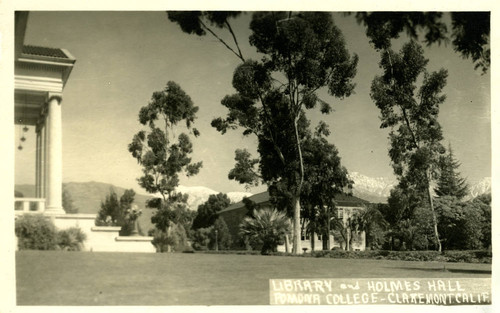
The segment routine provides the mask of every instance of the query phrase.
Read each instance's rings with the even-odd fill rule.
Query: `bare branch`
[[[244,62],[245,60],[242,53],[240,48],[236,37],[229,22],[228,22],[226,18],[225,23],[232,36],[239,53],[240,59],[242,59]]]
[[[228,49],[234,54],[241,60],[245,63],[245,59],[240,55],[232,48],[221,38],[207,26],[205,25],[201,19],[199,19],[200,23],[204,29],[205,29],[209,32],[217,39]],[[238,48],[239,50],[239,47]]]

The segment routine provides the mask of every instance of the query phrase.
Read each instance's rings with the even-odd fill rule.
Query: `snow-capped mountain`
[[[371,202],[386,202],[391,190],[398,184],[398,180],[382,177],[375,178],[366,176],[357,172],[351,172],[349,175],[354,182],[353,187],[353,194],[358,197]],[[491,177],[486,177],[476,183],[469,185],[469,195],[464,199],[466,200],[471,199],[480,195],[491,192]]]
[[[176,191],[189,195],[188,200],[188,204],[191,210],[196,211],[199,205],[207,201],[210,195],[214,194],[218,194],[219,192],[203,186],[195,186],[191,187],[179,185],[176,189]],[[235,203],[241,201],[244,197],[248,197],[252,196],[252,193],[246,192],[230,192],[226,194],[231,201],[231,203]]]
[[[353,194],[358,197],[371,202],[386,202],[387,198],[390,194],[390,190],[397,185],[397,180],[384,177],[369,177],[364,175],[357,172],[350,172],[349,177],[354,181],[353,188]]]
[[[469,186],[469,195],[467,198],[471,199],[480,195],[488,193],[491,193],[491,177],[484,177],[484,178],[475,184]]]

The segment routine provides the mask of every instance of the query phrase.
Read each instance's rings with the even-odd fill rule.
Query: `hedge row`
[[[57,230],[53,223],[48,219],[41,215],[25,215],[16,219],[15,226],[15,233],[18,239],[18,250],[59,250],[78,251],[82,249],[84,241],[86,240],[86,235],[79,227],[73,227],[62,230]]]
[[[333,251],[314,251],[311,253],[307,253],[299,255],[305,257],[322,257],[348,259],[375,259],[390,260],[413,261],[428,261],[451,262],[480,263],[492,263],[492,251],[482,250],[446,251],[442,253],[435,251],[392,251],[384,250],[352,251],[335,250]],[[276,255],[291,255],[293,254],[280,253],[276,253]]]
[[[478,263],[492,263],[492,251],[484,250],[445,251],[441,253],[437,251],[398,251],[378,250],[356,251],[333,250],[329,251],[315,251],[298,255],[281,252],[272,253],[272,255],[283,256],[308,257],[325,258],[354,259],[368,259],[414,261],[428,261],[451,262]],[[260,251],[206,251],[202,253],[232,254],[249,255],[259,255]]]

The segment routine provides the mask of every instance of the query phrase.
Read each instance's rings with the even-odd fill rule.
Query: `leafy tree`
[[[99,211],[95,221],[96,226],[118,226],[119,220],[121,220],[121,216],[122,214],[119,201],[116,192],[111,188],[109,192],[104,201],[101,201],[101,208]]]
[[[353,222],[357,231],[361,232],[365,232],[366,246],[372,248],[379,247],[383,241],[384,233],[388,227],[388,223],[384,218],[382,214],[375,205],[368,205],[365,209],[354,215]]]
[[[193,248],[196,250],[202,250],[215,249],[217,243],[218,250],[225,250],[230,248],[232,244],[232,240],[231,235],[227,226],[223,218],[220,217],[215,220],[214,224],[208,227],[204,228],[199,228],[193,231]]]
[[[200,134],[196,128],[192,128],[198,109],[193,103],[190,97],[175,82],[169,81],[164,90],[154,92],[148,105],[141,108],[139,112],[139,122],[149,130],[142,130],[137,133],[128,147],[129,151],[142,167],[143,174],[138,180],[140,186],[150,193],[159,193],[161,197],[148,202],[147,206],[158,210],[151,220],[159,230],[168,232],[168,228],[175,217],[175,207],[186,206],[187,196],[174,192],[179,183],[179,173],[185,173],[188,177],[198,173],[203,163],[192,163],[190,156],[193,150],[189,136],[185,133],[175,134],[174,129],[181,123],[185,123],[186,128],[196,136]]]
[[[229,171],[228,178],[231,180],[236,180],[243,184],[245,184],[245,188],[248,189],[255,186],[258,186],[258,183],[262,177],[259,172],[254,169],[259,164],[259,159],[255,158],[252,158],[250,153],[245,149],[237,149],[235,152],[235,159],[236,163],[234,168]]]
[[[260,167],[263,180],[268,184],[278,184],[279,190],[285,190],[290,197],[293,210],[293,232],[295,253],[300,253],[300,196],[304,180],[304,162],[302,154],[303,124],[307,122],[304,109],[311,109],[319,105],[323,113],[330,113],[331,105],[318,98],[317,90],[325,86],[332,96],[340,98],[349,96],[355,86],[351,81],[356,72],[357,56],[351,57],[346,49],[344,39],[339,29],[334,24],[330,13],[314,12],[255,12],[252,17],[250,42],[263,56],[260,61],[245,59],[240,49],[235,35],[230,26],[228,18],[237,16],[237,13],[220,12],[217,16],[209,13],[193,12],[168,12],[170,20],[178,23],[185,32],[203,35],[206,30],[217,38],[243,62],[236,68],[233,78],[233,87],[237,90],[236,94],[225,97],[221,103],[230,110],[226,118],[216,118],[211,124],[224,134],[228,129],[243,128],[245,135],[255,134],[259,140]],[[231,33],[233,41],[232,47],[213,32],[202,20],[206,20],[218,28],[226,29]],[[248,185],[255,182],[256,175],[248,175],[248,171],[237,177],[240,161],[230,175],[240,182]],[[242,158],[250,164],[256,164],[249,156]]]
[[[169,227],[167,232],[159,229],[154,229],[149,232],[149,235],[153,237],[152,243],[155,247],[157,251],[163,253],[163,252],[182,251],[186,250],[188,247],[188,240],[186,232],[183,226],[179,224],[172,223]]]
[[[420,29],[424,34],[424,42],[429,46],[435,43],[441,44],[442,42],[447,43],[451,40],[452,44],[454,50],[465,58],[471,58],[475,65],[475,69],[480,68],[484,73],[490,68],[490,12],[451,12],[451,32],[444,21],[445,16],[442,12],[360,12],[355,14],[358,22],[366,27],[366,33],[377,50],[389,48],[391,44],[391,40],[399,37],[401,33],[405,32],[410,38],[414,40],[418,39]]]
[[[186,231],[188,238],[192,238],[192,228],[193,222],[198,212],[190,210],[187,206],[181,205],[175,207],[174,212],[175,216],[174,217],[173,222],[182,226]]]
[[[492,232],[492,227],[491,220],[492,222],[491,199],[491,193],[485,194],[479,196],[475,198],[470,201],[471,205],[472,206],[476,207],[479,212],[481,212],[483,222],[480,228],[482,232],[482,238],[481,240],[484,248],[491,249],[492,235],[491,230]]]
[[[460,202],[456,197],[444,196],[436,200],[436,209],[439,219],[440,232],[443,236],[443,245],[445,249],[477,249],[482,247],[481,239],[483,235],[481,227],[483,226],[484,220],[481,210],[470,202]]]
[[[356,218],[355,213],[345,219],[344,218],[340,218],[336,216],[332,218],[332,222],[334,231],[334,234],[341,236],[342,240],[339,240],[345,244],[344,249],[348,251],[352,249],[352,243],[353,239],[358,231]]]
[[[412,250],[414,249],[419,250],[428,250],[431,248],[435,248],[436,246],[434,238],[434,230],[433,228],[434,224],[432,214],[429,207],[423,205],[418,207],[414,211],[412,219],[412,223],[416,228],[414,240],[409,248]]]
[[[465,197],[468,193],[468,186],[466,180],[462,178],[460,174],[457,170],[460,164],[454,157],[453,152],[450,145],[448,150],[448,154],[441,157],[439,164],[439,176],[437,182],[437,186],[434,190],[438,196],[451,196],[455,197],[460,200]]]
[[[153,198],[147,202],[148,207],[157,208],[156,212],[152,215],[151,220],[154,225],[158,229],[162,231],[167,231],[171,223],[176,223],[185,222],[185,217],[184,212],[187,212],[187,203],[188,195],[179,193],[173,193],[165,200],[158,198]]]
[[[247,211],[246,216],[253,217],[253,215],[256,210],[260,209],[260,205],[250,199],[251,198],[244,197],[242,200],[242,202]]]
[[[129,212],[131,212],[133,201],[134,203],[136,193],[133,189],[125,190],[119,201],[120,203],[120,213],[118,217],[118,225],[122,227],[120,231],[120,236],[127,236],[131,234],[134,229],[133,221],[129,220]]]
[[[208,250],[210,245],[211,240],[210,236],[213,231],[213,226],[206,228],[199,228],[193,231],[192,243],[192,247],[196,250]]]
[[[115,191],[111,188],[109,193],[106,197],[104,201],[101,201],[101,207],[95,220],[95,226],[121,226],[120,235],[122,236],[126,236],[130,235],[133,229],[133,225],[128,219],[127,215],[131,208],[135,197],[135,193],[132,189],[126,190],[119,200]]]
[[[427,194],[429,207],[433,213],[435,237],[439,252],[441,247],[431,191],[431,180],[435,178],[439,157],[446,151],[440,142],[443,138],[441,127],[437,119],[439,111],[439,105],[445,101],[445,96],[440,94],[446,83],[447,71],[443,69],[429,74],[425,68],[428,61],[423,55],[423,48],[413,41],[404,45],[398,54],[388,48],[382,52],[380,65],[383,70],[383,75],[375,77],[372,83],[371,96],[381,113],[381,128],[392,128],[389,137],[391,145],[389,153],[394,171],[400,182],[399,186],[404,190],[412,189],[421,194]],[[420,76],[423,80],[417,91],[417,82]]]
[[[332,228],[331,224],[331,220],[334,215],[335,209],[334,201],[336,196],[345,192],[350,193],[353,183],[348,177],[346,168],[341,165],[341,161],[336,147],[328,142],[324,136],[329,134],[326,124],[321,123],[313,136],[309,136],[303,145],[305,170],[304,185],[301,196],[301,202],[304,214],[303,215],[308,222],[309,233],[317,233],[322,235],[323,250],[329,250],[329,236]],[[314,247],[314,235],[311,243]]]
[[[390,250],[399,248],[395,241],[397,239],[401,242],[406,242],[409,249],[414,249],[413,240],[409,242],[409,238],[414,238],[418,234],[410,235],[414,232],[418,232],[417,227],[427,220],[425,216],[421,214],[422,212],[422,207],[426,205],[426,196],[414,188],[408,185],[404,186],[398,185],[391,190],[387,205],[379,205],[379,209],[389,225],[389,228],[387,234],[389,241]],[[427,238],[424,243],[424,246],[428,247]],[[424,211],[431,216],[432,216],[432,212]]]
[[[214,249],[215,248],[217,242],[217,249],[220,250],[225,250],[230,248],[232,243],[232,239],[227,226],[223,218],[219,217],[215,221],[213,225],[213,230],[211,233],[211,245]],[[216,234],[217,238],[214,238]],[[217,232],[217,234],[214,233]]]
[[[398,222],[393,229],[392,234],[393,238],[399,239],[399,245],[395,246],[392,242],[392,248],[396,248],[396,250],[428,250],[429,246],[434,246],[434,240],[432,215],[429,208],[419,206],[414,209],[411,217],[400,220]]]
[[[198,206],[196,217],[194,219],[192,227],[195,230],[201,228],[206,228],[212,226],[215,222],[217,218],[217,212],[221,211],[229,206],[231,202],[227,195],[222,193],[214,195],[210,195],[206,202]]]
[[[240,225],[240,231],[241,235],[247,238],[253,247],[258,247],[257,246],[261,247],[261,254],[268,254],[277,251],[277,246],[284,243],[285,234],[289,231],[290,225],[289,219],[285,214],[274,209],[265,208],[254,212],[254,217],[245,217]]]
[[[399,221],[412,218],[414,214],[416,208],[425,200],[421,197],[423,196],[413,189],[407,186],[401,187],[403,186],[396,186],[390,191],[390,195],[388,198],[388,203],[387,207],[383,208],[382,212],[387,222],[393,227],[399,223]]]
[[[173,193],[179,182],[179,173],[185,172],[188,177],[197,174],[202,166],[201,162],[191,163],[192,144],[187,134],[181,132],[177,137],[177,142],[175,142],[174,128],[181,122],[185,122],[187,128],[190,129],[195,120],[198,107],[193,105],[191,98],[175,82],[169,81],[165,89],[153,93],[150,103],[139,110],[139,122],[148,127],[149,131],[142,130],[137,133],[129,145],[129,151],[143,168],[143,175],[138,180],[140,186],[150,193],[159,193],[164,200]],[[194,127],[192,131],[195,136],[200,134]]]
[[[69,191],[65,190],[63,190],[62,197],[62,206],[66,213],[70,214],[74,214],[78,213],[79,209],[74,206],[73,200]]]

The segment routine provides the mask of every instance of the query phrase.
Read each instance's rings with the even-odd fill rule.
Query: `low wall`
[[[73,227],[78,227],[86,234],[87,238],[84,244],[83,251],[106,252],[146,252],[155,253],[156,249],[152,244],[153,237],[141,236],[119,236],[120,227],[106,226],[95,226],[95,222],[96,214],[60,214],[56,215],[44,215],[51,219],[57,229],[61,230]],[[16,216],[24,214],[44,214],[40,212],[28,212],[16,211]]]
[[[153,239],[153,237],[139,236],[121,236],[114,239],[119,244],[115,246],[122,248],[124,252],[128,251],[141,252],[150,252],[155,253],[156,249],[151,242]]]
[[[95,221],[96,215],[94,214],[66,214],[62,215],[56,215],[51,218],[56,228],[61,229],[67,229],[73,227],[78,227],[82,229],[86,233],[90,232],[90,229],[95,225]]]

